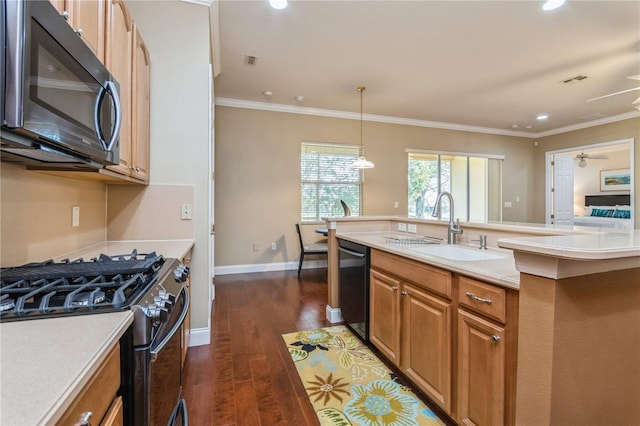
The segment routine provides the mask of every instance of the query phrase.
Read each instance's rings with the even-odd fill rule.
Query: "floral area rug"
[[[355,336],[344,325],[287,334],[282,336],[287,345],[300,377],[317,415],[321,425],[342,426],[354,425],[383,426],[440,425],[445,424],[390,370]]]

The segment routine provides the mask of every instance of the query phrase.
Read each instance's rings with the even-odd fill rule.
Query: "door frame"
[[[551,191],[553,179],[553,170],[552,161],[555,155],[575,151],[623,144],[625,143],[629,145],[630,153],[630,160],[629,165],[631,177],[630,204],[632,211],[632,218],[633,224],[635,227],[634,215],[636,214],[635,209],[635,179],[634,160],[635,156],[634,151],[634,138],[627,138],[618,140],[592,144],[569,147],[545,152],[545,224],[551,224],[552,204],[552,193]]]

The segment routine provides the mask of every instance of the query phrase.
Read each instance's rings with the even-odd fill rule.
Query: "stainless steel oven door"
[[[188,425],[186,409],[186,403],[182,399],[181,389],[182,385],[182,327],[189,308],[189,300],[186,288],[182,288],[175,299],[175,305],[168,314],[168,318],[153,333],[151,344],[135,346],[134,351],[133,372],[132,425],[141,426]],[[145,319],[150,319],[148,313],[141,315],[142,309],[137,309],[133,328],[144,329]],[[134,336],[134,346],[136,341]]]
[[[182,398],[182,326],[189,309],[189,300],[187,291],[184,287],[176,300],[178,304],[169,314],[169,318],[165,325],[169,328],[165,334],[161,330],[151,347],[149,373],[150,386],[149,403],[151,425],[188,425],[186,403]]]

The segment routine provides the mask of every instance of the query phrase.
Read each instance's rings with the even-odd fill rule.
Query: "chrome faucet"
[[[452,196],[448,191],[443,191],[438,194],[434,207],[432,215],[434,217],[439,217],[441,214],[441,200],[443,196],[447,196],[449,200],[450,206],[449,214],[448,235],[448,244],[456,244],[456,235],[461,235],[463,231],[459,223],[459,218],[454,222],[453,218],[454,216],[454,201]]]

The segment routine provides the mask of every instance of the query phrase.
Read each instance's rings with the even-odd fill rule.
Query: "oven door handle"
[[[168,426],[173,426],[177,424],[184,426],[188,426],[189,422],[188,420],[188,416],[186,402],[182,397],[174,409],[174,410],[168,423]],[[181,421],[180,423],[176,423],[180,415]]]
[[[358,258],[363,258],[367,255],[364,253],[357,252],[341,247],[339,247],[339,251],[341,251],[353,256],[360,257]]]
[[[184,286],[181,291],[184,304],[180,313],[178,319],[170,331],[160,343],[154,348],[150,352],[152,362],[155,361],[158,355],[164,348],[169,342],[176,333],[180,332],[183,323],[185,318],[188,313],[190,301],[187,290]]]

